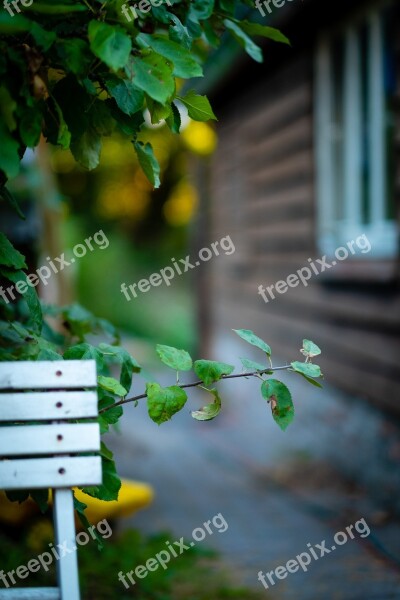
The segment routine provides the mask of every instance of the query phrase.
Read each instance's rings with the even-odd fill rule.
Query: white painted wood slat
[[[62,420],[95,417],[98,413],[98,404],[97,393],[94,391],[70,391],[66,392],[50,391],[48,392],[0,393],[0,422],[14,421],[45,420]]]
[[[0,590],[0,600],[61,600],[60,592],[58,588],[22,588],[16,589],[8,588],[10,589]]]
[[[24,489],[37,489],[99,485],[102,481],[101,457],[97,456],[89,457],[61,457],[29,459],[0,460],[0,487],[5,490]]]
[[[80,452],[92,452],[100,450],[100,429],[98,423],[80,424],[54,424],[48,425],[39,425],[27,426],[27,425],[3,427],[0,430],[0,456],[21,456],[51,454],[62,454]]]
[[[17,390],[30,389],[66,389],[85,387],[95,387],[97,383],[96,368],[96,363],[92,360],[85,361],[75,360],[69,361],[42,361],[0,362],[0,389],[13,389]]]

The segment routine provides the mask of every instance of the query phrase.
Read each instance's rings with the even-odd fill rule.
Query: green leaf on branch
[[[36,357],[36,360],[41,361],[51,361],[62,360],[63,357],[60,354],[49,348],[44,348],[39,350],[39,352]]]
[[[246,358],[240,358],[241,361],[244,368],[253,371],[265,371],[269,368],[266,366]]]
[[[240,337],[247,342],[257,347],[265,352],[269,356],[271,356],[271,349],[269,345],[262,340],[262,339],[255,335],[253,331],[241,329],[237,330],[232,330]]]
[[[192,411],[191,415],[195,420],[202,421],[208,421],[213,419],[218,416],[221,410],[222,406],[221,399],[217,390],[215,389],[206,390],[214,396],[214,402],[205,406],[197,411]]]
[[[177,371],[189,371],[192,367],[192,359],[187,351],[178,349],[173,347],[158,344],[156,347],[156,351],[160,358],[162,362],[171,368]]]
[[[18,174],[20,166],[19,145],[17,141],[13,137],[10,132],[4,124],[5,123],[0,122],[0,137],[1,141],[0,148],[0,171],[4,172],[7,178],[11,179]]]
[[[60,15],[64,14],[67,15],[71,13],[80,12],[84,12],[88,10],[87,6],[80,4],[73,4],[65,2],[63,3],[43,2],[37,1],[32,4],[25,7],[25,10],[35,12],[46,15]]]
[[[194,364],[194,370],[196,374],[204,383],[207,386],[219,380],[226,375],[230,375],[234,370],[234,366],[225,363],[207,360],[197,360]]]
[[[31,27],[30,32],[37,45],[45,52],[49,50],[49,49],[57,39],[57,34],[53,31],[49,31],[40,26],[37,22],[33,21]]]
[[[147,107],[149,111],[151,119],[151,124],[158,124],[161,120],[166,120],[170,117],[172,113],[172,109],[170,104],[162,104],[155,101],[147,96],[146,101]]]
[[[121,366],[120,383],[128,392],[132,383],[132,376],[134,372],[138,374],[141,370],[141,367],[133,357],[123,348],[119,346],[113,346],[102,342],[99,346],[99,351],[103,353],[104,357],[119,362]]]
[[[215,0],[191,0],[189,7],[189,13],[188,18],[198,22],[200,20],[205,20],[210,18],[214,10]]]
[[[64,325],[72,335],[76,336],[83,340],[86,334],[101,331],[105,331],[108,333],[109,324],[101,319],[99,319],[86,309],[77,303],[61,308],[61,312],[64,320]],[[114,334],[113,330],[110,334]]]
[[[91,524],[86,516],[85,511],[88,505],[78,500],[75,496],[75,491],[73,490],[74,507],[81,524],[85,530],[89,530],[93,531],[93,535],[95,536],[97,542],[97,546],[99,551],[104,548],[104,542],[102,537],[99,533],[95,527],[91,528]]]
[[[0,232],[0,264],[18,270],[27,268],[24,256],[17,250],[13,246],[3,232]]]
[[[64,149],[68,149],[71,141],[71,134],[60,106],[54,96],[47,100],[47,113],[45,113],[45,127],[44,134],[48,142],[59,145]]]
[[[178,109],[174,103],[172,103],[171,106],[171,113],[166,119],[166,123],[173,133],[178,134],[180,133],[181,123],[181,117],[180,113]]]
[[[13,194],[12,195],[6,187],[2,187],[1,189],[0,187],[0,199],[2,199],[8,203],[15,211],[21,219],[26,220],[25,216],[21,210],[17,201]]]
[[[122,112],[117,105],[114,99],[109,99],[104,102],[107,106],[110,111],[111,115],[116,122],[117,127],[119,128],[121,132],[134,138],[136,137],[140,129],[144,122],[144,117],[142,111],[138,112],[131,116],[129,116]]]
[[[7,497],[10,502],[17,502],[20,504],[26,501],[29,497],[29,491],[27,490],[6,490],[5,493]]]
[[[19,123],[19,131],[22,141],[27,147],[34,148],[38,144],[42,130],[42,122],[43,116],[42,111],[38,105],[33,107],[24,109]]]
[[[231,14],[233,14],[235,9],[235,4],[236,4],[235,0],[220,0],[219,3],[222,10]]]
[[[319,366],[311,363],[307,363],[295,361],[290,364],[293,370],[307,377],[315,378],[322,377],[321,370]]]
[[[262,394],[265,399],[270,401],[273,418],[282,430],[286,430],[289,424],[293,421],[294,415],[294,408],[290,392],[285,384],[277,380],[270,379],[263,382],[261,389]]]
[[[138,87],[148,94],[150,97],[159,102],[164,103],[171,99],[175,91],[175,81],[173,75],[173,66],[171,62],[153,51],[143,50],[145,54],[141,57],[133,57],[125,70],[127,74],[135,84]]]
[[[188,111],[188,116],[195,121],[204,122],[211,120],[218,120],[214,113],[212,109],[209,101],[206,96],[197,95],[192,89],[183,97],[179,96],[177,97],[184,105]]]
[[[49,494],[49,490],[47,489],[43,489],[39,490],[32,490],[30,491],[30,495],[34,502],[36,502],[42,514],[46,513],[48,509]]]
[[[100,161],[101,143],[101,136],[91,128],[88,128],[79,138],[73,138],[70,147],[74,157],[81,165],[89,170],[91,170],[97,167]]]
[[[314,386],[318,388],[323,388],[322,384],[317,381],[316,380],[301,373],[297,373],[300,375],[309,383]]]
[[[106,79],[106,86],[109,93],[115,100],[121,111],[130,116],[142,109],[144,102],[144,95],[143,91],[139,89],[130,81],[121,79],[116,76],[109,75]]]
[[[154,154],[153,148],[150,143],[143,144],[142,142],[135,142],[133,143],[138,159],[139,163],[148,180],[152,184],[154,188],[158,188],[160,185],[160,167],[158,162]]]
[[[9,35],[14,35],[20,33],[29,32],[31,28],[31,21],[19,14],[10,15],[9,13],[2,10],[0,14],[0,34]]]
[[[173,415],[180,411],[185,405],[187,400],[187,396],[184,390],[177,386],[173,386],[162,388],[158,383],[148,383],[146,386],[146,390],[148,411],[150,418],[159,425],[171,419]]]
[[[84,76],[89,70],[91,61],[88,43],[80,38],[75,38],[73,39],[67,39],[59,40],[56,46],[56,50],[58,55],[67,69],[69,71],[78,76]]]
[[[132,40],[122,27],[112,26],[106,23],[93,20],[89,23],[88,32],[91,51],[108,66],[115,70],[121,69],[127,64],[132,48]]]
[[[254,36],[259,36],[263,37],[268,38],[276,42],[284,43],[290,45],[289,39],[277,29],[272,27],[266,26],[257,23],[253,23],[245,20],[240,22],[241,29],[249,35]]]
[[[193,41],[192,37],[189,33],[187,27],[185,27],[177,16],[173,14],[170,14],[170,19],[173,24],[169,28],[169,36],[172,41],[176,42],[180,45],[187,50],[190,50]]]
[[[119,397],[125,397],[128,392],[115,378],[111,377],[102,376],[98,376],[98,384],[101,388],[114,394]]]
[[[32,329],[33,329],[35,333],[40,333],[43,326],[43,318],[41,306],[38,296],[35,289],[27,283],[27,275],[22,271],[15,271],[5,267],[0,269],[0,273],[15,284],[21,282],[25,284],[25,290],[22,295],[27,304],[29,310]]]
[[[101,415],[101,418],[105,420],[109,424],[115,425],[123,415],[123,410],[122,406],[111,407],[115,402],[111,397],[107,397],[102,399],[102,400],[99,404],[99,408],[102,409],[106,408],[109,410],[105,410]]]
[[[263,57],[261,48],[255,44],[251,38],[243,31],[239,25],[229,19],[225,19],[224,24],[227,29],[245,50],[249,56],[257,62],[262,63],[263,61]]]
[[[170,40],[164,36],[156,34],[146,34],[142,33],[137,36],[136,40],[138,43],[151,48],[156,52],[173,63],[173,75],[186,79],[203,76],[203,72],[201,67],[189,51],[185,50],[181,45]]]
[[[302,354],[310,358],[312,358],[321,354],[321,350],[316,344],[309,340],[305,339],[303,341],[303,347],[300,351]]]
[[[115,461],[105,456],[104,450],[101,454],[102,464],[102,484],[103,485],[83,488],[82,491],[92,497],[105,501],[113,501],[118,500],[119,491],[121,487],[121,481],[116,471]],[[107,455],[112,457],[112,452]]]
[[[100,425],[101,434],[106,433],[109,429],[109,425],[116,425],[123,414],[123,410],[122,406],[112,407],[115,403],[115,399],[109,396],[104,396],[99,399],[99,410],[108,409],[98,415],[98,421]]]

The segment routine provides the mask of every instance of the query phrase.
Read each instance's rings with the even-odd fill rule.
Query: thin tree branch
[[[285,366],[275,367],[269,368],[262,371],[257,371],[249,373],[243,373],[239,374],[222,376],[219,381],[238,378],[249,377],[256,377],[263,374],[273,371],[286,370],[292,367],[290,365],[283,365]],[[99,414],[103,413],[118,406],[121,406],[131,402],[135,402],[146,398],[147,396],[145,393],[134,397],[128,398],[123,399],[116,403],[107,407],[106,407],[99,411]],[[180,389],[185,389],[199,386],[204,385],[204,381],[197,381],[192,383],[179,385]]]

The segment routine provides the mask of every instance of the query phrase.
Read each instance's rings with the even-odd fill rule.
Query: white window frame
[[[318,43],[315,66],[315,123],[317,218],[317,240],[320,252],[333,257],[336,248],[364,233],[371,243],[372,253],[363,254],[363,258],[392,258],[398,254],[398,229],[395,221],[385,218],[386,197],[389,192],[386,188],[386,165],[384,75],[384,47],[382,14],[378,8],[371,8],[358,19],[353,20],[340,31],[345,43],[343,85],[343,220],[335,219],[335,203],[337,183],[335,179],[335,162],[331,137],[338,134],[334,130],[334,86],[331,49],[335,34],[323,34]],[[370,180],[369,184],[370,222],[366,224],[362,222],[362,176],[361,163],[362,159],[361,86],[361,55],[357,29],[362,19],[368,26],[369,44],[371,49],[368,66],[369,72],[368,107]]]

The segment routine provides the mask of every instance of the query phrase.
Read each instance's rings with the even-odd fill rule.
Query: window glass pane
[[[396,22],[391,10],[387,9],[383,16],[384,38],[384,58],[385,104],[385,123],[386,129],[385,134],[387,162],[386,167],[387,193],[387,201],[385,213],[387,218],[391,220],[395,220],[395,204],[394,200],[395,192],[395,161],[394,142],[395,136],[394,103],[396,88],[396,75],[395,52],[394,42],[395,38],[395,29],[394,25]]]
[[[333,119],[331,131],[331,136],[333,163],[333,180],[335,187],[334,197],[335,201],[334,213],[336,222],[344,219],[344,210],[343,199],[344,195],[343,182],[344,177],[343,168],[344,136],[344,116],[343,112],[344,100],[344,71],[345,49],[344,41],[342,35],[333,41],[332,46],[332,69],[333,91]]]
[[[364,22],[359,29],[359,40],[361,51],[361,100],[362,138],[362,160],[361,167],[362,171],[361,176],[362,180],[361,193],[361,214],[362,224],[366,224],[369,222],[370,208],[369,196],[370,176],[370,157],[369,146],[371,142],[370,137],[370,133],[368,111],[368,106],[369,102],[368,95],[370,82],[369,71],[369,54],[370,50],[369,37],[369,29]]]

